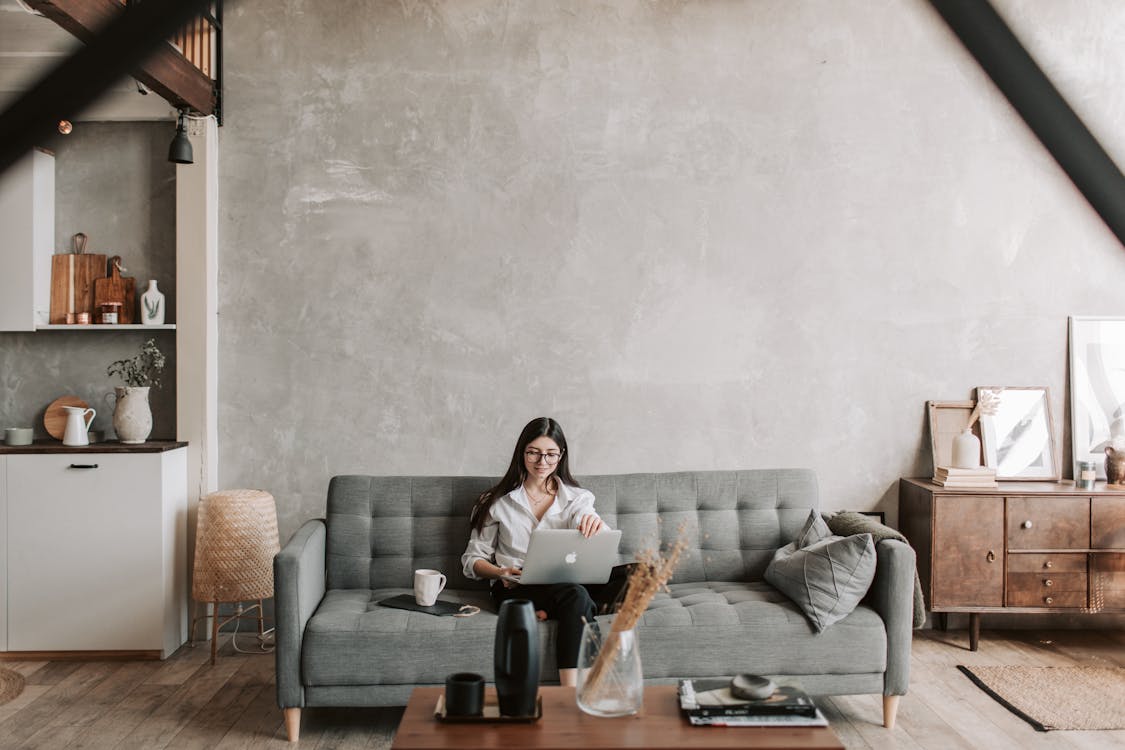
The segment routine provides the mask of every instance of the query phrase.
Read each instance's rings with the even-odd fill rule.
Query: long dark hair
[[[561,427],[553,418],[541,417],[532,420],[524,427],[517,441],[507,472],[497,484],[481,495],[475,504],[470,515],[470,526],[480,532],[492,506],[498,499],[506,495],[521,485],[527,477],[524,459],[524,453],[529,443],[540,437],[546,436],[557,444],[561,452],[561,456],[552,475],[555,480],[575,487],[579,486],[570,473],[569,464],[569,455],[566,439]]]

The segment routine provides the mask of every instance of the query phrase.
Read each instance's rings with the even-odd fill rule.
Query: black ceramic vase
[[[536,711],[540,670],[538,640],[538,628],[533,606],[529,600],[514,599],[502,602],[499,611],[495,637],[494,654],[495,685],[501,714],[508,716],[533,716]]]

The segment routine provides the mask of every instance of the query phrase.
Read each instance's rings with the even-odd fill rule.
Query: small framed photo
[[[985,466],[996,469],[996,478],[1000,480],[1042,481],[1057,481],[1060,477],[1059,461],[1056,456],[1053,424],[1048,387],[990,387],[977,387],[976,398],[989,404],[988,393],[994,398],[993,414],[980,414],[981,436]]]
[[[948,467],[952,465],[952,451],[953,439],[962,432],[967,426],[976,402],[972,400],[962,401],[927,401],[927,407],[933,465],[934,470],[941,466]],[[978,422],[973,428],[973,433],[979,437]]]

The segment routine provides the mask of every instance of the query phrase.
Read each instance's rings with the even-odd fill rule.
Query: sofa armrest
[[[876,574],[869,593],[869,601],[884,621],[887,638],[887,663],[885,676],[884,695],[906,695],[909,681],[912,634],[914,586],[916,557],[913,548],[900,541],[885,538],[876,544],[877,560]]]
[[[303,686],[301,682],[301,657],[303,633],[306,625],[324,597],[326,589],[326,527],[324,519],[314,519],[303,524],[274,559],[276,674],[278,705],[283,708],[304,706]]]

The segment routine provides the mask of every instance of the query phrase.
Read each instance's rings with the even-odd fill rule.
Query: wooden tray
[[[491,691],[486,691],[485,701],[482,716],[450,716],[446,714],[444,694],[439,695],[434,710],[434,716],[437,721],[447,723],[532,723],[538,721],[543,715],[542,695],[537,696],[536,705],[536,713],[532,716],[506,716],[500,714],[495,692]]]
[[[85,410],[89,408],[88,403],[76,396],[62,396],[51,403],[47,408],[44,415],[44,426],[49,435],[57,440],[62,440],[65,432],[67,414],[64,407],[78,407]]]

